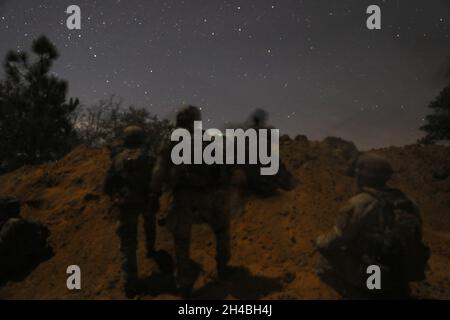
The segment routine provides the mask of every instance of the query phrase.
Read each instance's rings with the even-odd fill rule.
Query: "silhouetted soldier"
[[[324,258],[318,271],[320,276],[327,282],[332,285],[346,297],[359,298],[379,297],[384,298],[403,298],[409,296],[409,281],[419,281],[425,279],[425,269],[430,253],[428,248],[422,243],[421,226],[421,221],[418,209],[400,190],[387,188],[386,184],[393,172],[389,162],[380,156],[368,154],[361,156],[356,165],[356,171],[360,192],[347,203],[341,210],[339,219],[331,232],[316,239],[316,246]],[[366,272],[369,265],[378,265],[381,269],[381,290],[368,290],[366,283],[369,276]]]
[[[280,156],[278,174],[263,176],[260,171],[262,164],[248,164],[244,166],[245,168],[247,180],[247,191],[261,197],[269,197],[279,195],[278,189],[291,190],[295,187],[295,182],[293,177],[284,164]],[[271,130],[275,128],[268,124],[269,116],[266,110],[260,109],[256,109],[251,114],[245,123],[245,129],[256,129],[258,139],[257,142],[258,151],[260,146],[258,130],[268,130],[267,137],[267,149],[271,152],[279,152],[278,147],[280,146],[271,146]],[[250,150],[247,142],[247,153]],[[276,147],[278,150],[273,150]]]
[[[268,125],[268,122],[269,116],[268,112],[263,109],[258,108],[252,112],[246,122],[248,128],[261,129],[272,129],[273,127]]]
[[[118,224],[117,233],[120,239],[120,248],[122,255],[122,270],[125,286],[125,292],[127,296],[131,298],[137,294],[138,290],[138,274],[136,250],[137,250],[137,240],[138,220],[139,214],[143,214],[147,253],[148,257],[152,256],[154,252],[156,232],[155,219],[155,214],[149,205],[149,189],[151,176],[152,164],[147,152],[143,147],[145,140],[145,135],[143,129],[137,126],[129,126],[124,131],[124,148],[112,157],[112,162],[105,179],[104,190],[111,198],[114,203],[113,205],[118,215]]]
[[[192,225],[197,222],[207,222],[212,228],[216,238],[216,256],[217,268],[219,277],[226,276],[229,271],[228,262],[230,258],[230,213],[235,205],[234,198],[237,194],[229,191],[230,186],[239,179],[238,175],[229,175],[223,166],[201,164],[194,165],[184,164],[175,166],[171,159],[171,152],[174,142],[168,142],[163,146],[153,172],[152,183],[152,192],[157,198],[166,186],[172,194],[172,199],[167,218],[167,225],[174,237],[176,260],[176,276],[178,288],[183,295],[189,296],[196,277],[196,264],[189,257]],[[176,127],[187,129],[193,136],[194,121],[201,121],[201,114],[199,108],[192,106],[185,106],[177,114]]]

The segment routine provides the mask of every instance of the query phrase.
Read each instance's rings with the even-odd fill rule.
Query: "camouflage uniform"
[[[194,263],[189,257],[192,224],[204,222],[209,224],[215,233],[217,249],[216,259],[219,276],[224,275],[228,270],[227,264],[230,258],[230,215],[232,210],[240,205],[236,203],[240,200],[238,189],[231,193],[229,189],[231,180],[238,181],[237,175],[233,178],[223,166],[193,165],[185,164],[174,166],[170,158],[173,143],[168,143],[163,146],[153,172],[152,181],[152,192],[158,196],[162,193],[163,187],[167,185],[173,197],[168,210],[167,222],[168,228],[174,236],[176,261],[177,285],[185,294],[189,294],[195,279]],[[186,106],[177,113],[177,127],[186,129],[193,133],[193,121],[200,121],[201,117],[199,109],[192,106]]]
[[[385,184],[392,174],[392,170],[388,162],[382,158],[374,155],[362,156],[357,165],[357,174],[360,193],[353,197],[348,202],[341,210],[337,223],[329,233],[321,236],[316,240],[316,246],[322,255],[322,259],[318,270],[321,277],[332,285],[346,297],[355,298],[396,298],[407,297],[409,290],[408,283],[412,278],[408,278],[406,270],[412,266],[406,266],[405,261],[409,258],[400,254],[400,250],[396,253],[390,249],[398,246],[404,239],[398,238],[390,238],[387,231],[394,223],[394,210],[387,208],[388,204],[395,203],[411,217],[417,224],[414,231],[417,237],[421,238],[421,222],[418,208],[398,190],[386,188]],[[382,290],[369,291],[366,286],[367,275],[366,270],[369,265],[380,265],[382,276]],[[426,267],[422,262],[428,260],[427,249],[421,243],[417,243],[417,247],[412,251],[421,252],[415,261],[408,262],[408,264],[419,263],[415,267],[422,270]]]
[[[10,197],[0,198],[0,283],[14,278],[32,270],[36,265],[50,257],[52,253],[51,248],[48,243],[49,230],[46,226],[39,222],[31,219],[25,219],[20,217],[20,204],[17,199]]]
[[[142,146],[145,140],[145,136],[143,131],[140,127],[134,126],[129,126],[124,131],[124,146],[123,150],[114,155],[111,166],[107,173],[104,186],[105,192],[110,195],[114,202],[113,209],[118,215],[118,222],[117,233],[120,239],[120,250],[122,254],[122,271],[125,284],[126,295],[131,297],[136,293],[137,289],[138,274],[136,253],[137,249],[137,240],[138,220],[139,214],[143,214],[144,220],[144,227],[146,239],[147,255],[151,256],[154,250],[156,232],[155,219],[155,215],[149,204],[149,190],[152,164],[150,158]]]

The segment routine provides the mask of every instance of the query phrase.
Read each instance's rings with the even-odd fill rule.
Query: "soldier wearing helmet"
[[[356,175],[359,187],[361,188],[368,187],[379,189],[383,189],[393,173],[393,170],[389,162],[384,158],[378,155],[372,154],[361,155],[358,160],[356,166]]]
[[[262,164],[247,164],[242,167],[245,168],[247,183],[247,192],[263,198],[275,196],[279,194],[279,189],[288,190],[292,190],[295,186],[294,178],[285,165],[284,161],[280,161],[278,173],[272,176],[266,175],[261,175]],[[244,130],[253,129],[257,131],[261,129],[268,130],[267,137],[267,150],[272,150],[271,141],[271,131],[269,130],[275,128],[269,124],[269,115],[266,110],[259,108],[251,113],[244,124]],[[257,143],[258,149],[260,146],[259,135],[257,135],[258,139]],[[247,150],[250,150],[249,146],[247,141]]]
[[[153,171],[151,188],[154,198],[158,198],[165,188],[172,194],[167,216],[167,227],[174,237],[176,264],[176,279],[179,292],[186,297],[190,295],[197,275],[198,267],[196,263],[190,259],[189,252],[191,240],[191,231],[194,223],[206,223],[213,229],[216,239],[216,258],[218,273],[220,277],[227,275],[232,269],[227,266],[230,258],[230,210],[236,201],[232,200],[232,193],[224,191],[227,184],[222,176],[224,170],[223,166],[193,165],[183,164],[175,166],[171,160],[170,154],[173,146],[173,142],[168,142],[163,146]],[[201,121],[200,108],[192,106],[185,106],[178,111],[176,119],[176,127],[186,129],[192,133],[194,129],[194,121]]]
[[[155,213],[149,208],[149,190],[152,165],[148,154],[144,148],[145,138],[145,134],[142,128],[137,126],[129,126],[123,130],[123,149],[112,157],[111,165],[107,173],[104,184],[104,190],[110,197],[113,204],[112,211],[117,215],[118,221],[117,233],[120,240],[120,249],[122,256],[122,272],[126,296],[132,299],[138,292],[138,273],[136,252],[137,248],[137,234],[138,218],[139,214],[143,214],[147,248],[147,255],[150,256],[154,253],[155,235]]]
[[[182,128],[186,129],[190,131],[193,131],[194,127],[193,128],[194,122],[195,121],[201,121],[201,112],[199,107],[196,107],[191,105],[188,105],[181,107],[176,116],[176,127],[178,128]]]
[[[356,174],[359,191],[357,195],[351,198],[341,210],[336,224],[330,232],[319,237],[315,242],[316,247],[321,254],[322,258],[318,270],[318,274],[324,281],[333,286],[346,298],[406,298],[409,293],[409,282],[423,280],[425,276],[425,269],[429,256],[429,249],[422,243],[421,228],[421,221],[418,209],[401,191],[387,187],[387,183],[393,173],[390,163],[381,156],[374,154],[365,154],[360,157],[356,164]],[[366,283],[368,277],[367,268],[372,265],[380,266],[382,283],[381,290],[368,290]]]
[[[263,109],[259,108],[255,110],[251,113],[251,114],[247,121],[247,126],[251,128],[258,129],[265,129],[269,128],[267,124],[267,123],[269,116],[267,111]]]
[[[124,129],[124,145],[128,148],[138,148],[142,146],[144,144],[145,140],[145,135],[144,131],[141,127],[137,126],[129,126]]]

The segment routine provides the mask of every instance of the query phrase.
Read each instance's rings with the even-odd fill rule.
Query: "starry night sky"
[[[450,0],[338,0],[244,0],[165,0],[57,0],[50,1],[28,0],[0,0],[0,57],[4,57],[8,49],[29,50],[32,39],[44,33],[55,43],[61,55],[53,71],[70,83],[70,95],[79,97],[83,104],[90,105],[112,93],[122,97],[125,103],[147,108],[162,117],[171,117],[176,107],[185,102],[203,106],[204,126],[221,127],[228,121],[237,122],[243,120],[254,108],[263,108],[269,111],[272,123],[284,133],[303,134],[314,140],[333,135],[354,141],[360,149],[412,143],[422,135],[418,129],[428,111],[426,107],[448,81],[444,76],[450,53]],[[369,31],[366,27],[366,8],[373,3],[382,8],[382,31]],[[82,15],[82,29],[70,31],[66,26],[66,8],[72,4],[80,5]]]

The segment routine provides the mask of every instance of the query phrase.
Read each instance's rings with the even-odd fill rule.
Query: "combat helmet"
[[[123,133],[124,145],[127,147],[137,147],[142,145],[145,141],[145,133],[143,129],[139,126],[129,126],[124,129]]]
[[[375,154],[364,154],[358,158],[356,165],[356,176],[360,185],[378,188],[379,187],[383,187],[393,174],[393,170],[391,165],[388,160],[379,155]]]
[[[263,109],[259,108],[252,112],[248,120],[250,126],[255,127],[260,127],[265,126],[269,116],[267,111]]]
[[[193,128],[193,125],[194,121],[201,121],[201,112],[199,107],[194,106],[190,105],[186,105],[186,106],[181,107],[177,113],[176,118],[176,127],[180,128],[184,128],[188,129]]]

